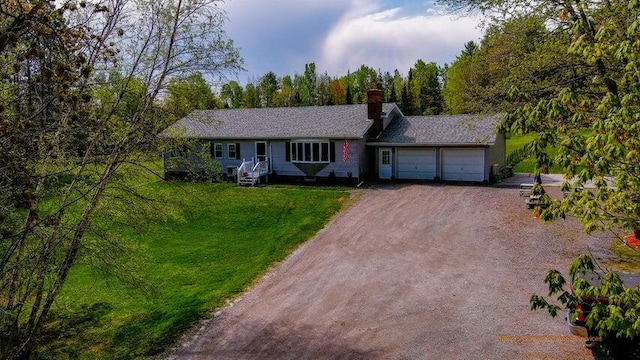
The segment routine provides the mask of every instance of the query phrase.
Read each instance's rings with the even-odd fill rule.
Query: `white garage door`
[[[484,149],[442,149],[442,179],[450,181],[476,181],[480,182],[484,180],[485,167],[484,160]]]
[[[436,175],[436,154],[435,149],[398,149],[397,160],[398,158],[398,179],[425,179],[432,180]]]

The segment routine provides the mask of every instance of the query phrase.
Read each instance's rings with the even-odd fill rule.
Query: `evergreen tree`
[[[345,103],[348,104],[353,104],[353,97],[350,83],[346,85],[345,97],[346,101]]]
[[[275,73],[270,71],[263,76],[259,81],[259,85],[260,103],[262,107],[270,107],[274,106],[274,98],[279,88],[277,77]]]

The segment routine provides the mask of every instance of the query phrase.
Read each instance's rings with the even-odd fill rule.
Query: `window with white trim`
[[[330,163],[330,141],[324,141],[306,140],[304,141],[293,141],[289,144],[290,148],[289,150],[292,162],[305,163]]]
[[[234,143],[229,143],[228,145],[227,143],[228,152],[227,152],[229,160],[230,159],[237,159],[237,151],[236,144]]]
[[[382,153],[382,163],[383,165],[387,165],[391,164],[391,151],[389,150],[383,150]]]
[[[221,143],[214,143],[212,146],[212,154],[215,159],[222,159],[223,157],[223,144]]]

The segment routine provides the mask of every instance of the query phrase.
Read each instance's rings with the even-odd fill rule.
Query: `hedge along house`
[[[496,134],[495,129],[502,115],[441,115],[439,116],[416,116],[395,118],[379,137],[370,139],[368,146],[375,148],[376,164],[376,171],[380,179],[413,179],[453,181],[488,182],[497,169],[492,164],[505,165],[505,134]]]
[[[221,163],[223,171],[229,176],[241,176],[248,174],[243,164],[251,164],[247,169],[261,164],[260,175],[282,180],[296,181],[337,181],[357,183],[367,176],[375,177],[373,162],[366,144],[370,139],[379,135],[393,118],[402,117],[402,113],[394,103],[382,103],[382,90],[371,90],[368,95],[368,104],[327,106],[207,110],[197,110],[174,124],[164,133],[177,133],[188,138],[196,138],[209,152],[211,157]],[[170,160],[171,154],[167,153],[164,157],[165,179],[182,178],[186,169],[172,167]]]

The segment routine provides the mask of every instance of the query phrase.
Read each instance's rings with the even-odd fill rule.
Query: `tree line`
[[[182,94],[178,91],[169,91],[167,101],[188,103],[197,93],[186,94],[188,88],[200,88],[200,108],[244,108],[335,105],[366,103],[366,91],[374,87],[383,90],[385,102],[396,102],[405,115],[454,114],[475,113],[498,113],[511,111],[522,105],[523,101],[512,96],[513,87],[517,86],[521,93],[526,93],[529,101],[548,97],[563,86],[568,85],[578,88],[585,85],[588,80],[585,64],[575,55],[568,54],[570,38],[568,33],[559,33],[545,25],[545,20],[537,16],[523,16],[505,21],[494,21],[489,24],[480,42],[470,41],[462,45],[461,53],[450,63],[442,66],[420,59],[404,74],[397,69],[392,72],[377,70],[364,64],[356,70],[341,76],[331,76],[326,73],[319,73],[314,62],[305,64],[304,71],[299,74],[279,76],[271,71],[243,85],[234,80],[221,84],[216,93],[209,93],[204,88],[204,79],[193,73],[190,78],[174,79],[175,83],[184,89]],[[175,115],[184,116],[194,107],[187,107]]]
[[[377,71],[369,66],[363,65],[355,71],[339,77],[331,77],[326,73],[318,75],[315,63],[307,63],[303,74],[286,75],[279,78],[273,72],[269,72],[255,81],[248,82],[243,89],[235,80],[221,86],[220,97],[226,107],[238,108],[246,107],[309,106],[337,105],[367,103],[366,93],[368,89],[377,88],[383,89],[385,101],[398,103],[408,115],[437,114],[441,113],[443,108],[441,93],[441,75],[439,67],[434,62],[426,63],[422,60],[417,60],[414,66],[410,68],[407,77],[403,77],[397,69],[393,73]]]
[[[168,90],[165,106],[168,110],[177,111],[176,115],[186,115],[190,110],[210,108],[246,108],[337,105],[365,103],[367,90],[378,87],[384,91],[385,101],[397,103],[409,115],[441,114],[443,110],[442,87],[442,71],[434,62],[428,63],[418,59],[405,78],[397,69],[393,74],[387,72],[383,73],[368,66],[363,65],[355,71],[340,77],[331,77],[327,73],[319,74],[314,63],[307,63],[302,74],[278,76],[273,72],[269,72],[255,80],[247,82],[243,87],[236,81],[230,81],[221,85],[219,92],[215,94],[206,89],[206,80],[198,73],[191,74],[187,77],[174,79]],[[182,108],[176,107],[177,103],[185,104]]]

